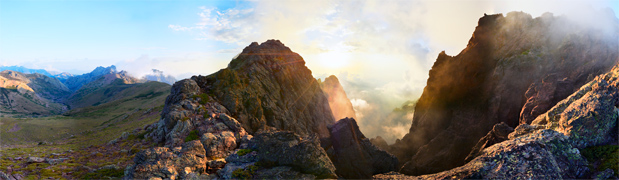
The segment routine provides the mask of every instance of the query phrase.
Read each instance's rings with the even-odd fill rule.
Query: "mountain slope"
[[[530,123],[535,117],[551,108],[555,104],[569,95],[597,75],[606,72],[619,61],[619,50],[618,46],[619,22],[612,13],[604,12],[595,15],[597,21],[605,21],[606,27],[593,27],[583,26],[564,17],[555,17],[549,14],[533,19],[530,15],[520,12],[512,12],[504,16],[500,14],[485,16],[481,18],[466,48],[456,56],[449,56],[442,52],[430,71],[428,81],[423,93],[415,107],[415,113],[409,133],[389,149],[405,164],[400,171],[405,174],[418,175],[438,172],[456,167],[465,163],[464,159],[479,139],[492,129],[493,125],[503,121],[513,128],[522,123]]]
[[[97,79],[90,82],[82,86],[75,92],[70,95],[67,100],[67,104],[69,104],[71,108],[76,108],[90,106],[99,104],[115,100],[120,98],[119,94],[125,94],[120,92],[132,86],[140,81],[139,80],[129,75],[124,71],[123,71],[116,73],[116,72],[108,74],[97,76]]]
[[[30,114],[35,115],[47,115],[61,113],[67,109],[64,105],[59,103],[60,99],[61,99],[69,94],[68,89],[56,79],[40,74],[25,74],[18,72],[7,70],[0,72],[0,104],[1,112],[9,114],[21,114],[26,115]]]
[[[105,68],[100,66],[94,69],[92,72],[80,75],[73,76],[68,78],[63,82],[72,92],[76,91],[84,85],[85,85],[100,78],[100,76],[108,74],[113,74],[117,73],[116,67],[113,64],[112,66]]]

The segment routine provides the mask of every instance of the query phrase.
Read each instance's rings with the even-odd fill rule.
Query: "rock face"
[[[331,146],[326,147],[328,153],[336,168],[336,173],[343,178],[352,179],[367,179],[372,177],[372,175],[397,170],[398,161],[396,157],[375,146],[361,133],[355,120],[350,118],[340,119],[336,124],[329,127],[331,134],[330,142]]]
[[[344,90],[336,76],[332,75],[327,77],[324,81],[319,84],[321,88],[328,100],[330,108],[333,113],[333,115],[336,120],[343,119],[348,117],[356,119],[356,115],[351,102],[348,98]]]
[[[534,118],[550,109],[553,105],[568,96],[594,77],[607,71],[619,61],[619,49],[617,40],[619,36],[619,21],[612,13],[604,12],[591,16],[609,26],[602,28],[581,26],[564,17],[554,17],[550,13],[534,19],[529,15],[521,12],[512,12],[504,16],[500,14],[484,16],[480,20],[466,48],[456,56],[448,56],[444,52],[440,54],[431,70],[427,85],[415,108],[415,113],[409,133],[390,147],[390,151],[406,164],[400,171],[406,174],[418,175],[438,172],[460,166],[476,143],[498,123],[503,122],[512,127],[525,123],[530,123]]]
[[[218,171],[218,175],[224,179],[237,178],[245,179],[249,178],[256,179],[304,179],[327,178],[337,178],[335,172],[335,168],[327,156],[326,152],[321,147],[318,138],[314,135],[304,138],[294,133],[287,131],[272,131],[268,132],[259,132],[255,137],[250,140],[248,149],[243,149],[243,151],[252,151],[243,153],[240,150],[226,158],[228,164],[222,169]]]
[[[561,101],[545,113],[537,117],[531,125],[522,124],[506,137],[510,139],[493,145],[480,151],[475,158],[463,166],[439,173],[414,177],[404,175],[397,173],[391,173],[373,176],[380,179],[391,178],[406,179],[410,178],[433,179],[458,178],[470,179],[516,179],[521,178],[544,179],[572,179],[595,178],[601,174],[606,177],[612,177],[612,172],[604,171],[607,169],[592,170],[581,154],[581,150],[590,147],[610,144],[615,145],[619,142],[617,138],[619,114],[619,66],[615,66],[610,72],[598,76],[565,99]],[[496,136],[504,138],[507,127],[502,127],[506,130],[497,130]]]
[[[465,162],[468,162],[477,157],[479,152],[480,152],[484,149],[490,146],[504,141],[509,139],[508,138],[509,134],[513,132],[514,130],[513,128],[508,126],[506,123],[502,122],[501,123],[494,125],[492,130],[478,141],[478,142],[473,148],[469,154],[465,159]]]

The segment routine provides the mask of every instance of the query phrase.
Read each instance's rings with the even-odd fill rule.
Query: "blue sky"
[[[6,1],[2,0],[0,4],[0,58],[3,63],[31,66],[35,66],[39,63],[39,68],[46,68],[77,73],[88,71],[97,66],[109,66],[125,59],[138,58],[143,55],[154,57],[180,55],[188,53],[195,53],[206,52],[228,47],[226,43],[215,41],[200,41],[192,34],[177,32],[167,27],[173,23],[189,24],[199,21],[199,6],[210,6],[226,8],[234,6],[237,2],[199,1]]]
[[[207,75],[226,67],[231,58],[252,42],[263,42],[269,39],[278,39],[302,56],[315,77],[320,78],[333,74],[338,76],[355,108],[369,109],[368,111],[388,112],[406,101],[418,98],[425,86],[429,70],[439,52],[445,51],[450,55],[456,55],[465,47],[480,17],[484,14],[505,13],[513,11],[523,11],[536,17],[546,12],[579,16],[590,13],[583,7],[592,7],[594,12],[602,8],[610,8],[619,15],[619,0],[422,0],[389,1],[315,0],[311,1],[283,0],[250,1],[136,0],[118,0],[20,1],[0,0],[0,65],[17,65],[54,71],[64,71],[76,74],[88,72],[98,66],[116,65],[119,70],[125,70],[138,77],[150,72],[152,68],[161,70],[180,79],[199,74]],[[406,133],[410,124],[387,126],[365,122],[363,118],[358,119],[360,127],[370,137],[387,132],[400,136]],[[594,25],[598,21],[588,21]],[[389,142],[395,139],[386,137]]]

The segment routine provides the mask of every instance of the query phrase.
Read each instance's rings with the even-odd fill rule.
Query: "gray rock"
[[[45,161],[45,159],[44,158],[36,157],[28,157],[27,159],[27,163],[41,163]]]
[[[257,150],[259,161],[266,164],[271,164],[277,166],[289,166],[299,170],[301,173],[314,175],[318,178],[336,178],[335,167],[328,157],[326,153],[322,148],[317,136],[311,136],[304,138],[302,138],[294,133],[286,131],[282,131],[278,132],[269,132],[257,134],[250,142],[250,149]]]

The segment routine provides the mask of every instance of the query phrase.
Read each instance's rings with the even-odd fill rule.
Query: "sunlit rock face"
[[[466,48],[459,55],[451,56],[441,53],[430,71],[426,87],[416,106],[413,120],[409,133],[388,149],[405,164],[400,171],[404,173],[414,175],[433,173],[453,168],[464,164],[464,159],[479,140],[490,131],[495,124],[503,122],[512,127],[531,122],[537,117],[574,92],[597,75],[608,72],[618,61],[619,20],[611,13],[603,11],[596,15],[596,21],[603,21],[604,27],[584,26],[565,17],[557,17],[547,13],[534,19],[528,14],[520,12],[513,12],[506,14],[488,15],[481,18]]]
[[[324,81],[319,84],[321,88],[327,98],[334,117],[337,120],[347,118],[351,118],[356,119],[356,115],[351,102],[347,96],[337,77],[333,75],[329,76]]]

